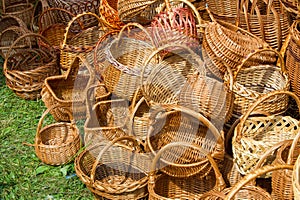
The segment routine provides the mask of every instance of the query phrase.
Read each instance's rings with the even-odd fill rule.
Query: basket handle
[[[118,35],[118,39],[117,37],[118,42],[117,44],[119,47],[119,41],[121,40],[121,36],[122,36],[125,30],[125,29],[129,29],[129,31],[131,26],[136,27],[143,31],[147,36],[150,40],[152,46],[155,47],[155,44],[152,37],[146,29],[140,24],[132,22],[125,24],[120,31]]]
[[[104,23],[100,17],[94,13],[89,12],[86,12],[79,14],[72,18],[69,22],[64,35],[64,39],[62,44],[62,48],[64,48],[67,44],[67,42],[68,34],[72,24],[77,20],[80,25],[81,28],[84,29],[84,24],[83,26],[82,22],[78,19],[83,16],[88,15],[95,17],[99,22],[99,24],[101,24],[104,28]]]
[[[35,31],[34,26],[34,21],[37,17],[39,19],[41,14],[46,10],[50,8],[50,7],[47,1],[45,0],[37,0],[35,3],[31,19],[31,23],[30,28],[32,31]],[[35,14],[39,7],[38,8],[39,3],[41,4],[42,8],[42,13],[37,16],[35,16]],[[40,27],[38,23],[37,25]]]
[[[150,184],[154,184],[155,182],[156,166],[163,152],[173,147],[179,147],[177,146],[186,147],[191,147],[205,153],[205,154],[213,169],[215,173],[216,181],[216,185],[215,187],[217,191],[222,191],[226,186],[225,182],[221,173],[218,167],[218,166],[212,156],[207,152],[202,147],[194,145],[189,143],[183,142],[173,142],[166,145],[159,150],[155,156],[152,162],[149,175],[149,182]],[[193,164],[187,164],[190,166],[197,165],[197,163]],[[176,164],[174,163],[170,163],[168,164],[176,166]]]
[[[43,26],[42,22],[44,17],[47,13],[49,13],[53,11],[60,11],[68,14],[72,18],[76,17],[76,15],[75,15],[69,11],[62,8],[58,8],[54,7],[52,8],[48,8],[41,13],[38,20],[38,25],[40,29],[39,32],[42,32],[43,30]],[[79,24],[83,30],[83,27],[84,29],[82,22],[80,22]],[[43,1],[45,0],[40,0]]]
[[[45,111],[44,112],[41,117],[38,123],[37,130],[36,129],[35,145],[33,146],[37,146],[38,144],[38,139],[42,128],[43,122],[48,113],[54,109],[59,108],[63,108],[69,116],[71,123],[71,127],[74,128],[75,128],[76,125],[74,120],[73,116],[70,111],[67,107],[60,107],[60,105],[56,104],[50,107]],[[68,132],[67,133],[68,135]]]
[[[291,147],[290,147],[288,156],[287,160],[287,164],[292,165],[293,159],[293,157],[294,151],[296,147],[298,142],[299,142],[300,136],[300,131],[299,131],[295,138],[293,140]]]
[[[242,117],[240,122],[237,126],[237,135],[236,140],[239,142],[242,136],[242,129],[244,126],[245,122],[250,115],[259,104],[268,99],[271,97],[278,95],[286,95],[290,96],[295,99],[296,102],[299,109],[299,114],[300,112],[300,101],[298,97],[293,93],[289,91],[280,90],[274,91],[273,91],[266,94],[260,97],[257,101],[253,103]]]
[[[162,109],[158,109],[154,111],[151,115],[154,116],[160,112],[164,109],[168,110],[179,111],[189,115],[197,119],[207,127],[212,133],[217,141],[221,139],[223,142],[224,144],[224,137],[217,129],[214,124],[213,124],[205,117],[201,114],[194,111],[185,107],[177,105],[172,105],[168,104],[166,105],[160,105]],[[153,128],[152,123],[150,120],[150,125],[148,131],[146,139],[146,141],[151,152],[154,152],[154,150],[151,144],[150,138],[153,131]],[[161,116],[162,119],[168,112]]]
[[[197,54],[188,47],[184,45],[180,44],[166,44],[164,45],[159,47],[152,52],[146,60],[143,66],[141,74],[141,85],[143,85],[144,81],[144,73],[145,75],[147,65],[149,65],[150,61],[160,52],[167,49],[167,48],[174,47],[181,48],[187,50],[191,56],[194,61],[196,61],[198,68],[196,69],[199,74],[197,75],[201,75],[205,76],[206,74],[205,67],[203,67],[204,63]],[[146,93],[142,86],[142,91],[144,95]]]
[[[134,137],[132,136],[121,136],[123,137],[116,138],[113,140],[108,142],[105,147],[101,150],[96,159],[94,163],[93,164],[91,171],[91,182],[94,183],[95,181],[96,169],[99,162],[105,152],[111,147],[118,142],[126,140],[129,141],[133,142],[135,147],[138,147],[141,151],[140,146],[140,141]],[[118,144],[121,146],[124,146],[126,148],[130,148],[125,145]]]
[[[239,72],[240,72],[242,68],[249,59],[253,56],[262,52],[271,51],[269,52],[274,52],[278,57],[278,62],[280,63],[276,63],[279,65],[277,66],[281,68],[282,73],[287,73],[287,71],[286,69],[284,60],[280,53],[280,52],[277,51],[271,48],[266,48],[262,49],[258,49],[251,53],[247,55],[247,57],[243,59],[243,60],[239,66],[237,68],[236,72],[234,74],[234,81],[235,81],[237,77]]]
[[[119,32],[119,30],[114,30],[110,31],[101,36],[98,41],[95,47],[94,54],[94,65],[97,66],[98,66],[97,51],[99,47],[101,47],[102,44],[104,40],[111,36],[117,35]],[[100,75],[101,77],[101,72]]]
[[[254,179],[262,175],[271,171],[287,169],[289,170],[293,170],[293,166],[291,165],[266,165],[268,166],[263,166],[263,167],[256,170],[251,173],[248,174],[244,177],[236,184],[234,185],[230,191],[226,196],[225,200],[228,200],[233,199],[234,195],[244,186],[249,182]]]

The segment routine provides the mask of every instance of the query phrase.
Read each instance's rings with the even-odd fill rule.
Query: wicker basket
[[[68,163],[74,159],[76,154],[79,150],[81,146],[79,130],[76,125],[72,117],[72,114],[68,112],[70,116],[71,122],[65,122],[53,123],[44,127],[42,127],[45,118],[49,112],[57,107],[57,105],[54,105],[46,110],[41,117],[37,128],[37,132],[35,138],[35,143],[34,145],[36,154],[41,161],[46,164],[53,165],[62,165]]]
[[[184,45],[176,44],[167,44],[152,51],[145,62],[141,78],[141,88],[143,95],[148,103],[149,104],[178,104],[179,99],[178,98],[179,93],[182,89],[187,80],[187,78],[197,72],[201,76],[205,76],[205,69],[204,64],[200,57],[188,47]],[[156,57],[159,57],[161,52],[164,52],[171,55],[166,58],[160,59],[156,64],[151,64],[150,61],[153,61]]]
[[[215,19],[220,20],[222,20],[231,23],[231,24],[235,24],[237,20],[237,14],[239,3],[238,1],[234,0],[221,0],[223,1],[217,0],[206,0],[208,8],[211,13]]]
[[[139,199],[148,195],[147,187],[148,179],[148,174],[150,167],[151,160],[149,156],[143,153],[137,140],[133,137],[126,136],[115,139],[111,142],[103,142],[84,151],[75,159],[75,167],[76,173],[81,180],[92,192],[101,197],[108,199]]]
[[[12,26],[7,28],[0,33],[0,56],[3,58],[5,58],[8,51],[16,39],[20,37],[26,33],[29,33],[28,29],[24,29],[23,27],[17,26]],[[28,40],[23,40],[19,42],[18,46],[14,46],[14,48],[11,53],[15,53],[14,49],[31,48],[31,42],[28,38]],[[24,43],[21,43],[22,42]]]
[[[10,15],[5,15],[0,18],[0,23],[1,25],[0,29],[0,33],[4,31],[6,29],[10,27],[15,26],[23,28],[24,30],[28,30],[28,29],[26,25],[21,19],[16,16]]]
[[[153,109],[153,112],[151,112],[146,144],[149,149],[154,156],[156,155],[158,151],[166,145],[172,142],[187,142],[191,144],[200,146],[204,150],[211,154],[214,159],[218,161],[222,160],[224,156],[224,137],[210,121],[199,113],[184,107],[175,105],[161,105],[160,108]],[[161,162],[168,163],[175,163],[176,165],[167,166],[162,169],[161,170],[170,176],[177,177],[185,177],[197,174],[197,176],[202,177],[208,174],[211,169],[208,159],[199,151],[191,148],[189,149],[183,149],[180,147],[176,147],[164,154],[161,159]]]
[[[19,18],[26,24],[26,27],[30,27],[30,25],[32,21],[33,13],[34,9],[34,5],[33,4],[26,1],[26,3],[23,3],[21,2],[10,5],[6,5],[6,4],[5,0],[2,0],[2,7],[3,11],[2,15],[5,16],[9,15],[18,17]]]
[[[299,177],[300,163],[300,157],[299,155],[294,165],[292,177],[292,181],[294,197],[295,200],[299,200],[300,198],[300,184],[299,179],[300,175]]]
[[[52,52],[47,52],[41,49],[37,49],[33,48],[29,49],[20,49],[13,53],[12,52],[13,49],[20,44],[20,41],[30,38],[28,40],[40,38],[47,42],[45,38],[38,34],[32,33],[26,33],[20,37],[13,43],[8,51],[4,64],[3,72],[6,78],[6,83],[8,87],[14,91],[16,95],[24,99],[34,100],[40,98],[40,94],[44,81],[47,77],[59,74],[59,70],[55,54]]]
[[[213,169],[213,172],[209,173],[206,177],[202,178],[198,176],[192,176],[181,178],[179,178],[157,173],[159,170],[165,166],[165,162],[161,167],[161,163],[159,159],[167,150],[172,151],[172,149],[179,147],[191,148],[198,149],[198,151],[201,151],[201,147],[191,145],[190,143],[179,142],[175,142],[169,144],[165,146],[160,150],[152,161],[151,172],[149,176],[148,191],[149,189],[149,200],[161,200],[184,199],[202,199],[202,195],[207,192],[211,190],[222,191],[225,187],[225,183],[219,170],[217,164],[211,156],[210,154],[205,154],[208,160]],[[172,163],[167,163],[169,165],[176,164]],[[158,168],[158,170],[155,169]]]
[[[233,119],[231,119],[231,122],[235,121],[238,117],[246,113],[250,106],[260,97],[272,91],[276,91],[280,90],[289,91],[290,86],[288,77],[284,61],[281,55],[276,51],[267,47],[266,49],[260,49],[256,50],[248,55],[237,68],[233,80],[233,92],[234,96],[233,111]],[[288,96],[284,95],[280,98],[278,97],[275,102],[274,99],[270,100],[266,100],[263,104],[258,105],[257,110],[263,111],[272,114],[277,114],[282,113],[286,111],[288,106]],[[263,52],[269,52],[267,51],[273,52],[278,55],[278,66],[275,66],[275,64],[270,65],[262,64],[245,68],[245,63],[248,61],[254,56]],[[225,83],[230,84],[230,77],[227,72],[224,77]]]
[[[233,151],[233,156],[240,172],[240,173],[244,175],[250,172],[257,163],[264,151],[271,147],[277,143],[288,139],[292,139],[296,136],[299,131],[299,121],[288,116],[276,115],[272,115],[264,117],[248,117],[254,111],[255,111],[258,105],[263,103],[267,100],[271,99],[275,101],[283,95],[288,95],[292,97],[296,100],[298,107],[300,106],[300,102],[296,95],[290,92],[286,91],[275,91],[267,94],[258,99],[249,109],[243,116],[240,122],[236,127],[234,131],[234,135],[232,143]]]
[[[276,171],[272,173],[272,197],[275,199],[287,199],[293,200],[294,198],[293,186],[292,179],[293,172],[292,170],[286,171],[288,170],[281,172]],[[285,165],[283,164],[291,165],[295,165],[297,159],[299,155],[300,151],[299,145],[296,144],[299,142],[300,135],[299,131],[296,137],[295,137],[293,141],[286,141],[284,145],[279,149],[276,155],[276,157],[273,163],[274,164],[278,164]]]
[[[118,37],[108,44],[105,49],[105,59],[110,63],[104,70],[102,74],[105,84],[109,91],[116,95],[120,97],[128,100],[132,100],[136,90],[140,87],[140,82],[143,67],[145,66],[145,60],[149,54],[153,51],[154,44],[151,37],[147,31],[144,27],[136,23],[128,23],[123,27],[118,36]],[[147,42],[130,37],[123,37],[126,31],[129,27],[135,27],[139,29],[148,35],[148,39],[152,41],[152,45]]]
[[[99,39],[107,30],[108,29],[105,24],[98,15],[97,15],[93,13],[83,13],[77,15],[70,21],[69,22],[65,32],[64,38],[62,44],[61,43],[60,62],[61,67],[63,70],[67,70],[70,66],[75,57],[80,54],[86,54],[90,52],[95,48],[96,44]],[[82,18],[85,16],[91,16],[98,20],[98,25],[96,26],[91,27],[87,28],[85,23]],[[77,20],[82,21],[84,29],[72,37],[69,36],[72,32],[73,27],[74,28],[73,24],[75,25],[79,23]]]
[[[296,20],[291,27],[290,37],[285,54],[286,54],[286,68],[287,68],[290,79],[291,87],[292,91],[299,97],[300,97],[300,88],[299,79],[300,55],[299,57],[300,49],[300,21]]]
[[[118,0],[101,0],[100,2],[99,11],[100,17],[108,24],[113,28],[116,29],[121,29],[124,24],[120,19],[118,15],[117,4],[118,6]]]
[[[72,65],[66,73],[62,75],[49,77],[45,80],[45,83],[41,92],[43,102],[45,103],[46,107],[50,107],[56,104],[60,105],[60,107],[54,109],[50,112],[57,121],[70,121],[69,115],[65,111],[64,107],[69,109],[72,113],[74,120],[82,119],[86,119],[86,105],[85,105],[87,90],[94,82],[94,72],[92,68],[86,60],[82,56],[77,56],[73,61]],[[89,74],[82,73],[84,68],[88,68]],[[81,71],[81,73],[78,72]]]

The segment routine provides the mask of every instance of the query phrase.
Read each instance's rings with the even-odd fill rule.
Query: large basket
[[[26,33],[17,39],[11,46],[7,53],[7,55],[3,65],[4,67],[3,71],[6,78],[6,82],[7,86],[15,92],[15,94],[24,99],[28,99],[33,100],[40,98],[40,94],[44,81],[47,77],[60,74],[57,63],[57,58],[53,52],[48,51],[48,52],[41,49],[37,49],[33,48],[29,49],[20,49],[12,53],[12,51],[16,45],[20,44],[20,41],[30,38],[30,41],[33,37],[35,39],[40,38],[47,42],[45,38],[38,34],[32,33]]]
[[[5,16],[10,15],[15,16],[21,19],[26,25],[26,27],[30,27],[31,25],[33,14],[34,9],[34,5],[33,4],[26,1],[26,3],[23,3],[21,2],[10,5],[6,5],[5,0],[2,0],[2,7],[3,11],[2,15]]]
[[[273,48],[279,51],[286,38],[288,34],[290,26],[287,13],[284,9],[276,8],[276,2],[279,3],[278,0],[274,1],[275,2],[270,3],[266,0],[254,1],[251,6],[249,6],[250,2],[249,0],[242,0],[238,13],[238,26],[252,33],[265,41]]]
[[[151,161],[150,157],[142,152],[139,142],[133,137],[125,136],[126,137],[121,137],[107,143],[105,141],[83,151],[75,160],[75,167],[76,173],[83,183],[94,193],[100,197],[113,200],[114,199],[139,199],[147,196],[148,194],[147,186],[148,180],[148,173],[150,169],[150,165]]]
[[[209,161],[209,164],[213,167],[213,172],[209,173],[206,177],[202,178],[198,176],[194,176],[179,178],[157,173],[165,165],[164,161],[162,166],[160,162],[160,158],[167,150],[171,151],[179,146],[187,149],[192,147],[201,151],[200,147],[192,145],[189,143],[179,142],[175,142],[169,144],[165,146],[159,151],[155,157],[152,162],[151,168],[151,172],[149,176],[148,191],[149,189],[149,200],[160,200],[183,199],[202,199],[202,195],[207,192],[211,190],[222,191],[225,187],[225,183],[219,170],[217,164],[209,153],[206,156]],[[175,163],[167,163],[171,165]],[[158,170],[155,169],[158,168]]]
[[[254,35],[249,32],[229,23],[222,21],[216,21],[214,18],[213,21],[206,26],[205,31],[203,38],[203,46],[204,50],[203,52],[207,67],[212,74],[222,80],[228,66],[234,74],[238,67],[242,62],[244,58],[250,54],[253,50],[269,47],[269,46],[266,42]],[[276,54],[273,52],[262,52],[255,55],[245,63],[245,67],[248,67],[252,65],[257,65],[262,63],[269,64],[276,62]]]
[[[70,112],[67,113],[70,115],[71,122],[65,122],[53,123],[44,127],[42,127],[45,118],[49,112],[57,107],[57,105],[54,105],[46,110],[41,117],[37,128],[37,132],[35,138],[35,143],[34,145],[36,154],[41,161],[46,164],[53,165],[62,165],[68,163],[74,159],[76,154],[79,150],[81,146],[80,135],[79,130],[76,125]]]
[[[50,112],[57,121],[69,121],[70,119],[64,108],[68,108],[72,113],[75,120],[82,119],[86,119],[86,105],[85,105],[87,90],[94,82],[94,72],[92,68],[86,60],[80,56],[77,56],[73,61],[73,62],[69,69],[65,74],[57,76],[48,77],[45,81],[42,91],[41,90],[42,99],[45,104],[48,108],[56,104],[61,105]],[[89,74],[80,73],[87,67]]]
[[[145,66],[145,60],[149,54],[153,51],[154,45],[151,37],[145,28],[140,25],[136,23],[128,23],[123,27],[118,36],[118,37],[108,44],[105,49],[106,59],[109,63],[109,64],[104,70],[102,74],[105,84],[109,91],[118,96],[125,99],[132,100],[133,97],[136,91],[140,86],[143,67]],[[124,36],[126,29],[131,27],[136,27],[144,32],[152,42],[150,45],[148,42],[129,37]]]
[[[234,96],[233,111],[233,119],[230,121],[234,121],[246,112],[253,103],[257,101],[258,98],[272,91],[276,91],[281,90],[288,91],[290,86],[288,77],[284,61],[281,55],[275,50],[268,48],[264,49],[260,49],[256,50],[248,55],[237,68],[233,78],[233,92]],[[263,101],[265,102],[259,105],[256,109],[262,111],[267,112],[271,114],[277,114],[282,113],[286,111],[288,106],[288,96],[283,95],[274,100],[275,99]],[[245,63],[250,60],[254,56],[263,52],[269,52],[274,52],[278,57],[279,61],[277,66],[274,64],[271,65],[261,64],[245,68]],[[224,79],[227,84],[230,84],[230,77],[228,73],[225,73]]]
[[[181,106],[171,105],[161,105],[161,107],[156,109],[150,113],[150,119],[146,143],[151,153],[155,156],[160,149],[172,142],[185,142],[202,147],[202,150],[208,152],[214,159],[219,161],[223,159],[224,155],[224,141],[223,136],[212,123],[201,114],[187,108]],[[198,150],[192,148],[188,148],[174,147],[173,149],[165,153],[161,158],[161,162],[167,163],[171,162],[177,164],[164,167],[162,171],[167,174],[174,177],[188,177],[197,174],[197,176],[202,177],[208,174],[211,169],[208,159]]]
[[[93,13],[83,13],[77,15],[70,20],[65,31],[64,38],[61,45],[60,62],[61,67],[63,70],[67,70],[74,59],[77,55],[82,54],[86,54],[90,52],[95,48],[96,44],[99,39],[107,30],[107,28],[105,24],[99,16]],[[86,23],[81,19],[85,16],[93,17],[98,20],[98,25],[91,27],[86,27]],[[81,20],[83,24],[83,29],[78,33],[72,37],[68,36],[72,33],[73,26],[79,23]]]
[[[165,45],[153,50],[145,62],[141,78],[141,90],[146,100],[149,104],[178,104],[179,98],[179,94],[187,80],[190,75],[191,77],[194,73],[198,73],[201,77],[205,76],[205,69],[204,64],[199,55],[198,55],[185,45],[175,44],[167,44]],[[156,63],[149,63],[159,56],[161,52],[167,53],[171,55],[160,60]]]
[[[300,72],[299,67],[300,69],[300,55],[299,57],[300,51],[300,21],[296,20],[291,27],[290,37],[285,54],[286,54],[286,68],[287,68],[290,79],[291,87],[292,91],[299,97],[300,97],[300,83],[299,85],[300,79],[299,81]]]
[[[263,103],[267,100],[271,99],[275,101],[283,95],[288,95],[292,97],[296,100],[298,107],[300,106],[300,102],[296,95],[288,91],[275,91],[267,94],[258,99],[249,109],[243,116],[239,124],[235,127],[234,134],[232,144],[233,156],[240,172],[240,173],[244,175],[250,172],[257,163],[264,152],[279,142],[289,139],[293,139],[299,131],[299,121],[288,116],[276,115],[272,115],[264,117],[248,117],[253,111],[257,111],[257,106]]]

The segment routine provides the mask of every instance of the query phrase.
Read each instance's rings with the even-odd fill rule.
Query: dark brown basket
[[[56,104],[61,105],[50,112],[57,121],[69,121],[70,119],[64,108],[68,108],[72,113],[74,120],[82,119],[86,119],[86,105],[85,105],[87,90],[95,81],[94,77],[95,75],[93,70],[89,63],[81,56],[77,56],[73,61],[72,65],[65,74],[57,76],[48,77],[45,81],[44,85],[41,92],[42,98],[43,101],[48,108]],[[84,69],[88,70],[89,74],[84,73]]]
[[[51,110],[56,108],[59,105],[54,105],[46,110],[41,117],[38,124],[34,147],[35,147],[35,151],[40,160],[46,164],[53,165],[60,165],[65,164],[73,160],[76,154],[79,150],[81,146],[80,135],[79,130],[76,125],[71,113],[69,112],[71,122],[65,122],[55,123],[42,127],[44,120],[46,116]]]
[[[8,51],[4,64],[4,69],[3,71],[6,78],[6,82],[7,86],[11,89],[20,97],[24,99],[28,99],[33,100],[40,98],[40,93],[45,79],[50,76],[59,75],[59,69],[57,63],[57,59],[56,55],[49,51],[48,52],[42,49],[30,48],[16,50],[13,54],[12,51],[20,42],[26,38],[30,40],[40,38],[47,42],[47,39],[42,36],[38,34],[32,33],[26,33],[20,37],[13,43]]]

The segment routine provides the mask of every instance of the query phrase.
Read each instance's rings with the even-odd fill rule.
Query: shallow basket
[[[40,94],[44,81],[47,77],[59,74],[56,55],[49,51],[48,52],[41,49],[32,48],[28,49],[20,49],[13,52],[12,51],[16,45],[20,44],[20,41],[27,39],[36,38],[40,38],[47,42],[45,38],[38,34],[32,33],[27,33],[18,38],[11,46],[7,53],[7,55],[4,64],[4,69],[3,71],[6,78],[6,82],[7,86],[15,92],[20,98],[34,100],[40,98]]]
[[[106,141],[102,141],[96,145],[85,150],[75,159],[75,169],[76,173],[80,179],[92,192],[101,197],[108,199],[138,199],[146,197],[148,194],[147,186],[148,180],[148,173],[150,169],[149,163],[151,162],[150,157],[146,154],[144,154],[140,148],[139,143],[134,137],[124,136],[116,139],[110,142]]]
[[[71,122],[65,122],[55,123],[42,127],[45,118],[49,112],[57,106],[52,106],[45,111],[41,117],[37,128],[37,132],[35,138],[35,143],[34,145],[36,154],[41,161],[46,164],[53,165],[62,165],[68,163],[73,160],[76,154],[80,150],[81,144],[79,130],[76,125],[72,118],[72,116],[69,112]]]

